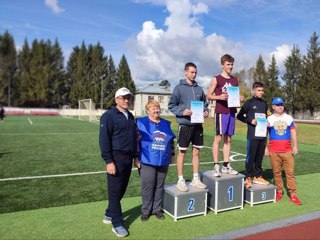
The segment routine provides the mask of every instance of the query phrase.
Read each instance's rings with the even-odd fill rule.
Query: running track
[[[305,240],[309,240],[320,239],[320,211],[316,211],[311,213],[295,217],[283,219],[278,221],[270,222],[244,228],[216,235],[206,237],[200,239],[222,239],[253,240],[285,240],[289,239],[296,240],[301,239]]]

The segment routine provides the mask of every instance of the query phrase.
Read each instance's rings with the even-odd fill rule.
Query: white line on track
[[[79,173],[59,174],[50,175],[34,176],[19,177],[11,178],[6,178],[0,179],[0,182],[11,181],[24,180],[41,179],[50,178],[65,177],[74,176],[89,175],[102,174],[107,172],[105,171],[97,171],[95,172],[85,172]],[[230,160],[233,162],[241,162],[245,161],[245,158],[238,159],[234,159],[234,158],[239,156],[244,157],[247,155],[240,153],[231,151],[229,152],[233,155],[230,155]],[[46,133],[49,134],[88,134],[86,133]],[[200,162],[200,165],[206,165],[213,164],[213,160],[209,162]],[[184,163],[184,165],[189,166],[193,165],[192,164],[192,163]],[[212,149],[212,147],[204,146],[202,147],[205,148]],[[172,167],[177,165],[176,164],[171,164],[168,166]],[[136,168],[132,168],[132,170],[136,171],[138,169]],[[4,135],[2,134],[0,134],[0,135]],[[219,150],[222,151],[222,149]],[[38,134],[33,134],[36,135]]]
[[[31,126],[33,123],[32,121],[29,117],[28,120]]]
[[[52,178],[63,177],[76,176],[89,175],[104,174],[107,172],[105,171],[97,171],[95,172],[86,172],[78,173],[60,174],[51,175],[33,176],[20,177],[10,178],[6,178],[0,179],[0,182],[10,181],[25,180],[39,179]],[[209,162],[201,162],[200,165],[209,165],[214,163],[211,161]],[[187,166],[191,166],[193,164],[191,163],[186,163],[183,165]],[[240,159],[238,160],[232,160],[234,161],[241,162],[239,161],[244,161],[244,159]],[[176,164],[171,164],[168,166],[172,167],[178,165]],[[136,168],[132,168],[133,171],[135,171],[138,169]]]

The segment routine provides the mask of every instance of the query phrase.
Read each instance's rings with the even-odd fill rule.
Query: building
[[[161,110],[161,114],[164,115],[172,115],[172,114],[168,109],[168,103],[172,94],[173,90],[171,87],[170,83],[166,80],[165,80],[160,83],[156,83],[150,84],[145,87],[142,88],[137,91],[135,96],[134,107],[135,115],[138,116],[144,116],[146,115],[145,108],[146,103],[150,100],[153,99],[159,102]]]

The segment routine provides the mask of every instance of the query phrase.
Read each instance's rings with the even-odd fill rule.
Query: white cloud
[[[173,1],[168,1],[166,6],[169,14],[165,21],[166,29],[158,29],[152,21],[143,22],[142,29],[135,39],[128,40],[128,47],[134,51],[133,67],[131,68],[133,77],[137,85],[144,84],[148,82],[154,82],[165,79],[169,80],[173,85],[177,84],[180,79],[184,78],[184,65],[188,62],[194,62],[198,67],[198,74],[197,81],[202,85],[209,85],[213,75],[217,75],[221,72],[220,57],[227,53],[236,57],[236,61],[238,66],[248,67],[248,63],[251,59],[243,53],[243,47],[241,43],[237,43],[227,39],[215,33],[205,36],[203,29],[198,20],[199,14],[205,14],[209,13],[209,9],[207,5],[203,3],[192,4],[189,0],[177,0]]]
[[[276,60],[277,65],[281,72],[282,71],[285,69],[284,65],[284,61],[291,53],[291,48],[290,46],[286,44],[282,44],[281,46],[277,46],[275,51],[274,51],[269,54],[269,58],[271,62],[272,55],[274,55]]]
[[[128,40],[128,48],[133,51],[132,68],[132,76],[138,86],[149,82],[158,82],[161,80],[166,79],[170,81],[172,85],[176,85],[180,79],[184,78],[184,65],[188,62],[194,62],[198,67],[198,73],[197,80],[199,84],[205,87],[209,85],[212,77],[221,73],[221,68],[220,59],[223,54],[230,54],[235,58],[234,71],[235,72],[255,66],[259,53],[251,52],[240,42],[236,42],[216,33],[205,34],[202,26],[199,21],[199,15],[204,14],[209,14],[209,7],[204,3],[197,3],[193,4],[190,0],[177,0],[173,1],[166,1],[166,6],[168,14],[164,22],[164,28],[157,28],[154,22],[150,21],[144,22],[141,30],[136,37]],[[267,61],[274,53],[280,71],[284,71],[283,62],[290,53],[290,49],[289,45],[284,44],[279,46],[272,53],[268,52],[261,53]]]
[[[65,9],[62,9],[62,8],[58,6],[58,0],[45,0],[45,5],[50,8],[51,8],[54,13],[59,14],[65,11]]]

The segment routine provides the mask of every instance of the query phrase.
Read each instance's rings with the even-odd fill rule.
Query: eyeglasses
[[[275,106],[279,107],[280,106],[285,106],[282,104],[275,104]]]
[[[132,98],[130,95],[129,96],[125,96],[119,97],[117,98],[122,100],[124,100],[122,101],[126,100],[130,101]]]

